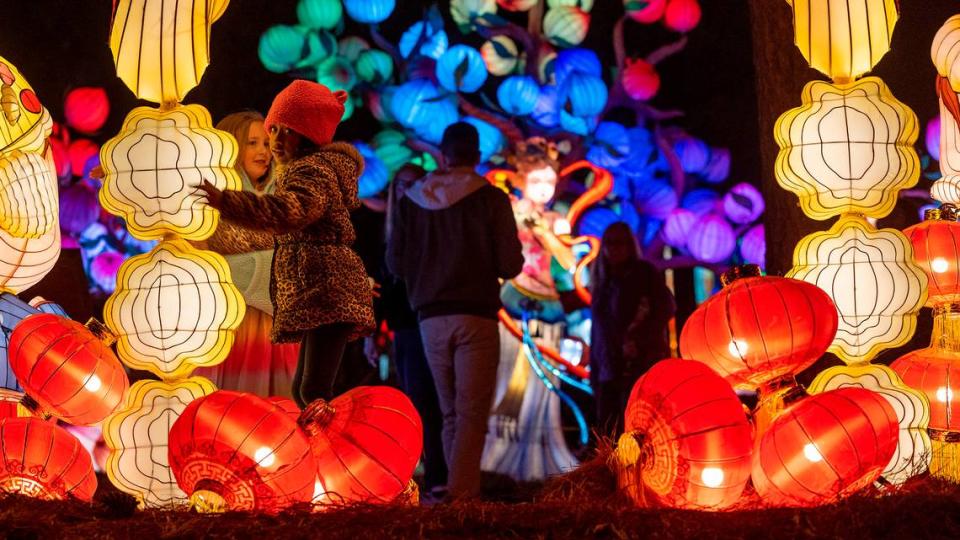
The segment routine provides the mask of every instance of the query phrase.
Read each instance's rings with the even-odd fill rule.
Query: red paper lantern
[[[677,32],[684,33],[691,31],[699,24],[701,16],[701,8],[697,0],[669,0],[664,15],[664,23],[666,27]]]
[[[0,491],[28,496],[46,500],[61,500],[70,498],[91,501],[97,487],[97,480],[89,453],[84,449],[79,441],[64,429],[51,422],[45,422],[36,418],[6,418],[0,421],[0,451],[4,465],[0,470]]]
[[[323,495],[318,499],[322,502],[388,502],[394,500],[407,487],[421,454],[423,437],[420,417],[408,397],[398,390],[384,386],[356,387],[331,401],[318,400],[308,405],[300,417],[300,422],[310,439]]]
[[[658,92],[660,85],[660,77],[653,65],[641,59],[636,59],[632,60],[628,59],[622,79],[622,84],[624,89],[631,98],[640,101],[646,101],[653,98]]]
[[[752,476],[754,487],[767,503],[792,506],[810,506],[832,502],[853,493],[877,480],[896,450],[899,433],[898,419],[894,409],[882,395],[862,388],[845,387],[801,399],[785,410],[762,436],[754,453]]]
[[[310,501],[315,489],[315,465],[308,440],[291,417],[277,405],[255,395],[229,391],[218,391],[190,403],[170,429],[168,453],[171,468],[180,488],[190,495],[191,500],[199,510],[277,511],[296,503]]]
[[[89,159],[99,154],[99,145],[88,139],[76,139],[68,146],[68,152],[72,170],[77,176],[82,174]]]
[[[98,131],[106,121],[109,114],[109,102],[105,89],[97,87],[79,87],[70,91],[65,100],[64,110],[67,124],[74,129],[84,134],[92,134]]]
[[[72,424],[87,425],[102,421],[118,407],[129,385],[125,371],[110,348],[113,339],[106,327],[92,319],[86,326],[55,314],[42,313],[28,316],[14,328],[9,341],[10,366],[28,397],[27,405]]]
[[[772,276],[735,278],[735,274],[723,276],[729,283],[726,287],[698,307],[687,321],[681,333],[680,348],[682,357],[702,361],[724,377],[738,389],[753,389],[799,372],[815,362],[830,346],[838,327],[837,311],[830,297],[816,286],[799,280]],[[753,267],[749,272],[759,273],[759,269]]]
[[[72,174],[72,165],[66,145],[58,139],[50,137],[48,141],[55,166],[58,179],[63,180],[69,179]]]
[[[646,24],[650,24],[659,20],[663,17],[667,4],[667,0],[652,0],[646,1],[624,0],[627,15],[634,20],[640,23]],[[637,9],[633,9],[634,6],[641,6]]]
[[[952,220],[952,215],[947,216],[947,219],[941,219],[941,209],[927,211],[925,220],[904,230],[904,234],[910,239],[914,252],[914,260],[928,276],[928,306],[946,302],[960,302],[960,224]]]
[[[703,363],[669,358],[659,362],[637,381],[632,390],[625,413],[626,434],[620,442],[635,442],[639,459],[632,473],[634,484],[644,483],[666,505],[685,508],[720,509],[735,504],[750,477],[753,431],[739,399],[728,383]],[[617,455],[625,455],[622,443]],[[628,494],[638,493],[637,489],[627,489]]]
[[[929,429],[946,432],[960,433],[960,408],[954,409],[954,402],[960,402],[960,351],[929,347],[923,349],[912,351],[894,361],[890,366],[903,380],[906,385],[924,393],[929,400],[930,414]]]

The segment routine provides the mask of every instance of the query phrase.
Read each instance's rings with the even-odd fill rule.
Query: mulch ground
[[[576,539],[599,538],[734,538],[757,539],[826,538],[960,538],[960,486],[931,479],[918,478],[892,494],[866,493],[833,505],[810,509],[743,509],[718,513],[682,511],[659,508],[638,508],[616,493],[614,477],[602,458],[596,458],[572,473],[540,485],[523,485],[489,477],[484,490],[490,500],[421,507],[355,505],[316,513],[301,507],[275,516],[234,513],[202,515],[191,512],[138,511],[132,498],[116,491],[104,477],[94,503],[38,501],[17,496],[0,499],[0,535],[13,539],[80,538],[254,538],[261,540],[296,538],[348,539],[455,538]]]

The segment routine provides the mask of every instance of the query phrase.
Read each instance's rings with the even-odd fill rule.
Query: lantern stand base
[[[931,476],[960,484],[960,432],[947,431],[932,429],[928,429],[932,442],[931,462],[929,468]]]
[[[791,374],[762,385],[758,390],[759,399],[752,415],[756,434],[758,439],[781,413],[793,403],[807,396],[806,391],[797,383],[795,376]]]

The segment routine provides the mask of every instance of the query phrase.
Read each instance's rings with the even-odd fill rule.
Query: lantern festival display
[[[664,505],[682,508],[717,510],[736,504],[749,478],[753,445],[753,431],[737,395],[726,381],[702,363],[669,358],[658,362],[637,381],[632,390],[625,412],[625,432],[619,440],[615,454],[620,488],[638,504],[642,502],[644,488],[650,489]]]
[[[58,226],[58,210],[57,183],[55,171],[44,157],[39,154],[14,151],[0,155],[0,227],[13,236],[25,238],[38,238],[49,233],[51,229]]]
[[[302,413],[299,422],[309,439],[316,465],[318,484],[314,502],[320,504],[336,504],[348,502],[391,502],[407,488],[421,453],[423,441],[421,419],[409,399],[401,391],[383,386],[355,388],[328,402],[321,400],[314,401]]]
[[[216,388],[204,378],[187,378],[196,366],[211,366],[224,361],[233,342],[233,332],[244,317],[245,305],[222,255],[192,247],[186,240],[203,240],[214,233],[220,213],[199,201],[195,186],[205,178],[222,189],[239,189],[239,178],[233,167],[239,148],[231,135],[213,128],[209,112],[200,105],[178,103],[198,83],[209,62],[210,28],[228,6],[228,0],[171,3],[160,0],[121,0],[115,4],[110,43],[117,74],[137,97],[159,103],[161,108],[137,107],[127,115],[120,133],[102,147],[99,154],[104,177],[99,200],[107,211],[124,219],[133,237],[143,240],[163,239],[148,253],[128,259],[118,268],[116,289],[104,308],[104,320],[118,338],[117,350],[122,361],[131,368],[150,371],[164,380],[140,383],[131,390],[125,403],[105,423],[105,436],[109,448],[108,475],[118,488],[137,497],[141,506],[167,507],[188,502],[185,493],[177,486],[167,458],[168,430],[190,401],[213,392]],[[197,507],[204,507],[204,500],[194,500]],[[317,38],[314,49],[324,45]]]
[[[310,501],[316,489],[315,476],[316,467],[308,440],[295,421],[280,407],[256,395],[227,391],[218,391],[190,402],[170,429],[169,460],[178,484],[190,497],[200,511],[232,510],[276,512],[292,504]]]
[[[0,418],[0,458],[5,466],[0,471],[0,492],[23,495],[44,500],[56,500],[77,499],[83,501],[91,501],[97,488],[97,481],[90,455],[82,446],[78,439],[56,424],[36,418]]]

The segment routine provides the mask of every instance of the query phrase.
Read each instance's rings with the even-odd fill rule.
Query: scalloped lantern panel
[[[859,213],[878,218],[887,216],[895,206],[899,191],[916,185],[920,172],[919,159],[913,146],[919,134],[917,118],[913,111],[894,97],[884,82],[875,76],[853,83],[836,85],[820,81],[811,81],[803,90],[801,106],[788,111],[778,119],[775,129],[776,140],[781,149],[776,162],[775,174],[781,187],[797,195],[804,213],[810,218],[824,220],[845,213]]]
[[[898,0],[786,0],[792,6],[795,37],[795,43],[810,66],[835,80],[854,79],[871,70],[889,50],[893,31],[899,17]]]
[[[159,239],[169,232],[191,240],[202,240],[212,235],[219,221],[219,213],[203,201],[195,187],[205,178],[221,189],[241,189],[240,179],[233,166],[238,153],[237,143],[230,134],[213,128],[209,112],[202,105],[179,105],[166,111],[145,107],[136,108],[130,112],[119,135],[102,146],[100,154],[104,185],[100,192],[100,202],[109,212],[124,218],[132,235],[141,240]]]
[[[944,101],[944,97],[958,104],[957,95],[954,93],[948,96],[941,95],[939,99],[940,121],[939,150],[939,165],[942,176],[933,183],[930,189],[931,196],[936,200],[945,203],[960,204],[960,125]],[[942,86],[941,93],[945,90]]]
[[[809,393],[816,394],[845,387],[858,387],[874,391],[884,397],[895,411],[899,424],[899,437],[896,451],[881,475],[884,479],[893,484],[900,485],[910,478],[926,471],[929,467],[932,450],[931,443],[927,430],[930,419],[930,408],[928,399],[922,392],[912,389],[888,366],[867,364],[855,366],[834,366],[819,373],[808,388]]]
[[[39,238],[23,238],[15,237],[0,228],[0,288],[5,288],[17,293],[24,291],[39,282],[54,266],[60,254],[61,246],[61,235],[59,226],[56,226]]]
[[[931,49],[931,58],[939,74],[949,80],[951,86],[955,92],[960,92],[960,62],[957,61],[960,56],[960,13],[949,18],[938,31],[932,42]]]
[[[51,132],[53,123],[49,112],[43,107],[30,85],[14,65],[0,56],[0,110],[0,153],[16,150],[27,152],[39,152],[43,149],[45,139]]]
[[[125,404],[105,421],[102,434],[110,451],[105,468],[112,483],[119,489],[136,497],[142,507],[166,507],[187,503],[187,496],[178,486],[168,460],[168,436],[171,427],[189,403],[198,398],[215,392],[217,388],[212,382],[202,377],[193,377],[170,383],[148,380],[139,381],[130,388]]]
[[[181,239],[162,242],[150,252],[130,259],[118,271],[116,292],[108,299],[104,309],[105,322],[118,338],[117,347],[118,355],[129,367],[149,371],[166,380],[184,377],[196,368],[216,365],[225,359],[234,341],[234,331],[243,319],[246,308],[241,294],[231,281],[230,271],[223,257],[214,252],[197,250]]]
[[[913,262],[913,250],[909,241],[900,231],[893,229],[876,229],[861,217],[845,215],[829,231],[814,233],[803,238],[796,246],[793,259],[795,265],[786,276],[816,284],[834,300],[839,314],[839,329],[829,350],[848,364],[868,361],[882,350],[901,346],[909,340],[915,330],[917,313],[926,300],[927,276]]]
[[[17,237],[39,238],[58,225],[59,204],[57,176],[46,159],[38,154],[15,151],[0,154],[0,228]]]
[[[178,102],[197,85],[209,63],[209,34],[212,23],[221,16],[228,4],[228,0],[208,0],[189,2],[171,2],[163,0],[122,0],[116,2],[110,35],[110,45],[118,76],[137,97],[158,103]]]

